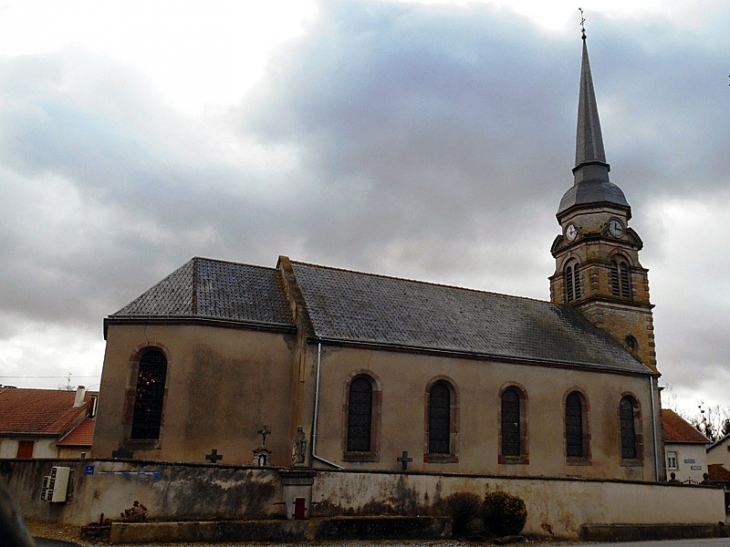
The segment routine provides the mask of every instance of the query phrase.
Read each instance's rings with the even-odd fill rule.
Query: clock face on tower
[[[565,234],[568,240],[571,241],[575,240],[575,239],[577,235],[577,231],[576,226],[572,223],[566,227]]]
[[[620,220],[614,218],[609,221],[608,226],[608,230],[610,234],[614,237],[618,238],[622,236],[624,232],[624,227]]]

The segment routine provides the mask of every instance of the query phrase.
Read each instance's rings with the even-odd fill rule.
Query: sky
[[[581,47],[579,4],[583,9],[592,69],[611,180],[622,188],[633,210],[630,224],[645,242],[639,257],[649,273],[661,383],[679,407],[690,414],[700,403],[725,406],[730,375],[730,242],[726,233],[730,209],[730,32],[730,3],[723,1],[658,0],[526,1],[269,0],[265,1],[0,1],[0,384],[53,389],[80,384],[98,390],[104,353],[102,321],[194,256],[275,267],[279,254],[300,261],[548,300],[554,261],[548,250],[560,230],[555,215],[561,196],[572,185]]]

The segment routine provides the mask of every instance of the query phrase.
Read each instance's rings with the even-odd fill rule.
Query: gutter
[[[325,464],[333,467],[337,469],[343,470],[343,467],[317,455],[316,450],[319,400],[320,386],[321,354],[322,344],[320,340],[318,343],[317,356],[316,375],[315,396],[313,421],[312,442],[311,450],[312,458]]]
[[[657,437],[657,424],[655,404],[654,376],[649,376],[650,384],[650,394],[652,421],[652,428],[654,451],[655,481],[659,483],[659,461]]]

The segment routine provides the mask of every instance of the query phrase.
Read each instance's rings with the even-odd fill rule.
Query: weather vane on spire
[[[578,8],[581,14],[581,19],[580,23],[582,31],[582,39],[586,40],[585,27],[585,23],[586,19],[584,17],[584,13],[581,7]]]

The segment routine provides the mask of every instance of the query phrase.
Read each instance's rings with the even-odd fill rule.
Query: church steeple
[[[589,61],[585,32],[582,37],[583,44],[581,74],[580,81],[575,163],[573,171],[575,179],[575,184],[589,180],[599,180],[608,182],[610,167],[606,159],[597,105]]]
[[[552,302],[572,305],[591,321],[608,332],[645,364],[656,370],[652,317],[647,272],[641,265],[638,256],[643,244],[639,236],[627,223],[631,218],[631,209],[621,189],[609,180],[610,167],[607,163],[584,30],[578,108],[574,178],[573,184],[563,196],[556,216],[563,232],[556,237],[551,249],[556,262],[556,272],[550,277]]]

